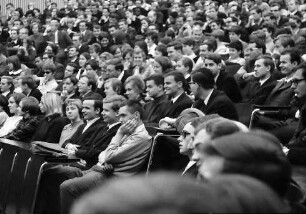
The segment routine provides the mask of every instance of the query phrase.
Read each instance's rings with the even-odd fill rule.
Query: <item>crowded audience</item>
[[[72,157],[79,160],[67,166],[57,163],[43,170],[38,187],[34,213],[111,213],[134,212],[159,213],[268,212],[279,213],[306,212],[306,2],[302,0],[242,0],[238,1],[190,0],[130,0],[126,1],[110,0],[66,0],[59,4],[51,0],[45,0],[45,8],[36,8],[34,3],[29,0],[27,9],[11,3],[0,4],[7,14],[0,14],[0,137],[30,145],[38,140],[61,148],[61,155],[66,158]],[[153,174],[161,169],[172,173]]]

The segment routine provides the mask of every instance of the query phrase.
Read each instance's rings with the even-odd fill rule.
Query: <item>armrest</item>
[[[254,105],[254,109],[266,110],[271,111],[284,110],[288,110],[292,107],[288,106],[270,106],[258,105]]]

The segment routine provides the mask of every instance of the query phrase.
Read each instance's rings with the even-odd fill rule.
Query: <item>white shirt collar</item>
[[[9,94],[11,92],[9,91],[5,92],[3,92],[2,95],[5,96]]]
[[[219,72],[214,78],[215,83],[216,83],[218,78],[220,74],[220,70]]]
[[[204,102],[205,105],[207,105],[210,98],[214,90],[214,88],[208,95],[205,99]]]
[[[182,94],[182,93],[175,97],[171,99],[174,104]],[[183,92],[184,93],[184,92]]]
[[[269,75],[269,77],[261,80],[260,78],[259,82],[261,86],[271,77]]]

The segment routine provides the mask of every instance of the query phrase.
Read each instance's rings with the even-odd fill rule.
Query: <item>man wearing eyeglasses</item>
[[[295,130],[293,137],[289,143],[287,147],[289,148],[288,157],[291,163],[296,164],[301,164],[305,165],[306,163],[306,158],[305,154],[306,150],[306,63],[303,63],[299,66],[298,66],[297,70],[294,75],[292,81],[292,87],[293,89],[298,102],[299,110],[296,115],[299,119],[298,124]]]

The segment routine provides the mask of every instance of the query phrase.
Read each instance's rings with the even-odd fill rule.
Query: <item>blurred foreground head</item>
[[[270,212],[275,213],[280,213],[288,211],[282,201],[276,193],[267,186],[261,182],[252,178],[239,175],[223,175],[215,178],[214,180],[204,184],[196,184],[193,179],[186,178],[173,174],[151,174],[150,177],[140,176],[118,179],[114,179],[85,195],[76,202],[72,210],[72,214],[80,214],[84,213],[91,214],[98,214],[107,213],[111,214],[120,213],[152,213],[157,214],[168,213],[172,214],[195,213],[266,213]]]

